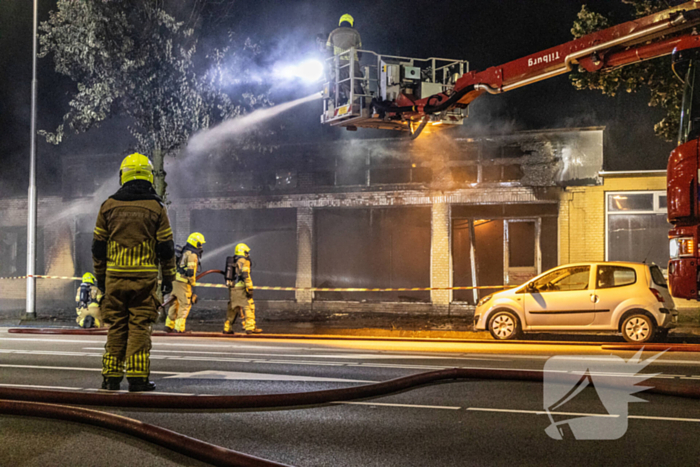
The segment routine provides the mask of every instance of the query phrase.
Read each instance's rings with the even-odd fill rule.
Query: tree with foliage
[[[570,75],[571,82],[578,90],[587,89],[600,90],[604,95],[615,96],[619,91],[634,92],[643,87],[647,87],[650,92],[649,106],[662,108],[666,113],[663,119],[654,125],[655,134],[668,142],[676,139],[680,121],[680,109],[682,97],[682,84],[672,72],[670,56],[656,59],[647,61],[600,73],[589,73],[581,70]],[[621,22],[614,22],[609,18],[590,10],[583,4],[571,31],[575,39]],[[668,8],[669,4],[664,0],[620,0],[624,3],[632,6],[634,19],[640,18]]]
[[[111,115],[128,116],[131,122],[129,130],[137,142],[136,150],[152,156],[156,173],[155,188],[162,197],[166,192],[164,157],[176,154],[194,133],[224,119],[230,118],[267,103],[266,92],[259,89],[243,93],[235,101],[223,91],[227,74],[223,64],[240,56],[259,52],[248,40],[239,48],[230,44],[205,54],[197,54],[198,34],[203,21],[198,16],[206,1],[195,0],[187,22],[178,20],[166,10],[162,0],[58,0],[56,9],[40,27],[40,57],[53,56],[55,71],[68,77],[77,84],[76,92],[71,96],[70,109],[55,132],[40,132],[49,143],[58,144],[64,139],[66,128],[79,134],[97,126]],[[176,7],[182,8],[183,3],[175,2]]]

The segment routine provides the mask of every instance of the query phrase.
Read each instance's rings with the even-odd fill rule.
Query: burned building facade
[[[192,231],[202,232],[207,240],[201,268],[222,270],[236,243],[243,242],[252,248],[254,285],[300,288],[294,291],[258,291],[255,296],[260,309],[354,311],[469,313],[476,300],[496,289],[449,290],[453,287],[516,285],[572,256],[559,248],[562,216],[569,190],[600,186],[603,155],[603,128],[589,128],[520,133],[506,136],[453,140],[440,132],[415,139],[350,140],[277,146],[261,152],[241,149],[231,157],[174,158],[167,162],[169,211],[177,242],[182,244]],[[97,207],[116,188],[114,170],[122,155],[92,156],[91,171],[75,171],[74,166],[85,164],[85,157],[64,159],[64,196],[41,199],[39,217],[41,248],[37,270],[56,275],[78,275],[91,269],[90,245]],[[20,246],[26,234],[25,200],[0,200],[0,253],[16,258],[15,268],[4,264],[0,276],[22,275],[24,256]],[[75,284],[48,280],[38,282],[38,305],[44,307],[49,293],[68,302],[74,297]],[[24,281],[3,281],[1,299],[5,308],[23,297]],[[380,292],[307,291],[311,288],[441,288],[433,291]],[[226,293],[220,289],[200,289],[197,294],[213,307],[223,305]],[[211,274],[204,281],[221,282],[220,278]],[[64,213],[53,221],[51,213]]]

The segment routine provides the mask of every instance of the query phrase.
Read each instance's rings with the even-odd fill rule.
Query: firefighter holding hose
[[[82,281],[77,291],[76,295],[77,309],[76,307],[77,316],[76,321],[81,328],[86,328],[101,327],[103,322],[100,309],[100,303],[103,297],[102,293],[97,286],[95,277],[91,272],[86,272],[82,277]]]
[[[250,274],[251,270],[250,249],[246,244],[240,243],[235,246],[233,257],[228,257],[226,267],[226,282],[229,289],[229,295],[230,299],[228,305],[227,318],[224,324],[223,334],[233,334],[233,326],[237,317],[241,309],[243,318],[242,326],[246,334],[262,333],[262,330],[256,327],[255,316],[255,306],[253,298],[253,284]]]
[[[110,324],[102,362],[103,390],[119,390],[125,371],[129,385],[129,391],[153,391],[156,383],[149,381],[152,325],[157,318],[159,305],[157,295],[159,266],[162,273],[162,293],[167,294],[172,291],[172,282],[176,275],[173,236],[166,208],[153,187],[153,166],[146,156],[136,153],[125,157],[120,168],[120,189],[103,203],[99,211],[93,237],[92,251],[94,268],[98,286],[104,293],[103,314],[105,321]]]
[[[193,294],[193,286],[195,285],[199,262],[203,252],[203,244],[206,243],[203,234],[195,232],[188,237],[187,243],[176,256],[176,266],[177,272],[175,281],[173,284],[173,294],[175,300],[168,310],[168,315],[166,319],[165,328],[165,332],[177,332],[181,333],[185,332],[186,325],[186,321],[192,306],[196,301],[196,295]]]

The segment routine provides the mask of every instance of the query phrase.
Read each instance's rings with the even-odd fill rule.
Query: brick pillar
[[[432,216],[431,223],[432,227],[431,240],[431,287],[452,287],[452,275],[450,217],[450,205],[443,200],[434,200],[432,207]],[[431,300],[434,307],[441,308],[448,308],[452,298],[452,290],[435,290],[431,292]]]
[[[313,275],[313,209],[309,207],[301,207],[297,209],[297,264],[296,287],[312,287]],[[313,301],[314,293],[310,291],[297,290],[295,295],[298,303],[310,303]]]
[[[175,220],[172,226],[174,236],[174,240],[176,244],[184,245],[190,233],[190,221],[191,223],[190,214],[190,207],[186,204],[182,203],[175,209]],[[206,232],[205,237],[206,239]]]

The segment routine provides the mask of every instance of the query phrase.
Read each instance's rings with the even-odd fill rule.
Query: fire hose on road
[[[31,416],[58,419],[88,424],[110,429],[137,437],[190,457],[219,466],[271,466],[280,464],[233,451],[182,435],[172,431],[109,413],[73,407],[69,405],[79,405],[177,411],[181,410],[220,411],[306,408],[339,402],[379,397],[451,380],[494,380],[544,382],[544,372],[535,370],[516,370],[455,368],[417,374],[382,382],[346,388],[296,393],[230,396],[212,395],[193,396],[185,395],[153,395],[137,393],[115,394],[106,392],[88,393],[69,391],[0,387],[0,413],[8,415]],[[700,399],[700,386],[690,382],[671,381],[659,378],[651,378],[645,381],[647,392],[665,395]],[[567,383],[579,381],[582,375],[558,373],[548,376],[548,381]],[[613,382],[603,384],[612,387],[618,386]],[[628,388],[628,383],[619,386]]]

